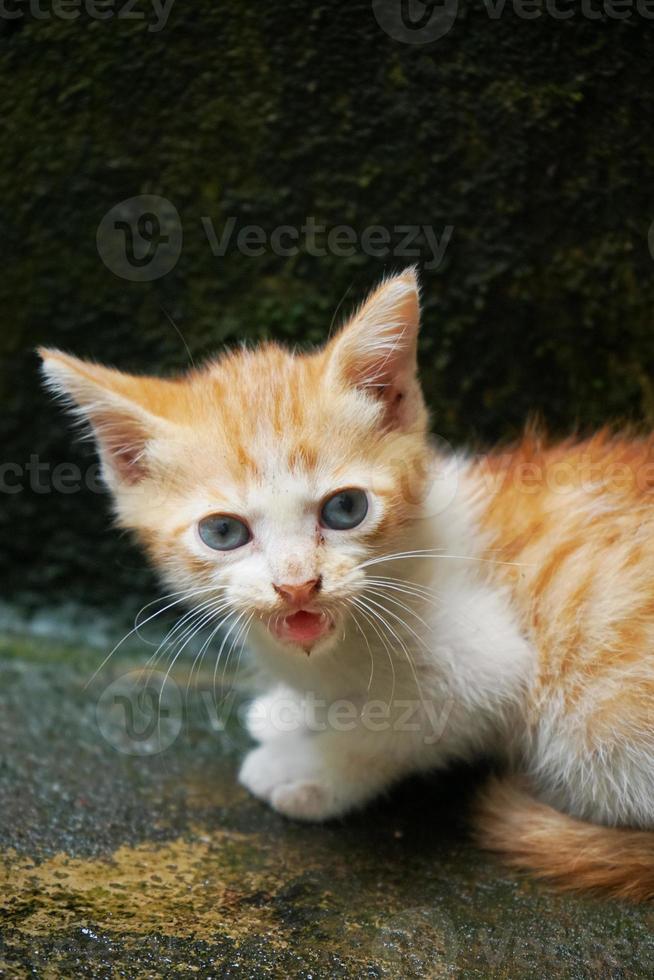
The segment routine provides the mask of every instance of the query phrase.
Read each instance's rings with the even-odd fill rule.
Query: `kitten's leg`
[[[305,729],[306,721],[304,714],[302,696],[291,688],[284,685],[278,685],[251,702],[245,718],[245,726],[248,732],[255,741],[264,743],[285,734]]]
[[[538,742],[539,751],[532,760],[533,781],[545,801],[557,809],[579,819],[602,825],[618,825],[654,829],[654,738],[649,708],[646,704],[641,717],[633,707],[630,714],[625,717],[616,712],[613,717],[590,718],[585,725],[573,716],[559,718],[557,726],[548,725],[547,736]],[[620,695],[629,704],[626,683]],[[598,714],[607,706],[598,700]]]
[[[439,764],[432,751],[425,752],[424,740],[415,733],[381,732],[363,731],[359,728],[355,731],[298,732],[281,736],[260,746],[248,754],[239,773],[240,782],[256,796],[268,802],[279,812],[292,818],[318,821],[340,816],[364,804],[409,772],[425,768],[428,756],[430,768]]]

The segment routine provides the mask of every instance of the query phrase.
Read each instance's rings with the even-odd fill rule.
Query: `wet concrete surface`
[[[249,743],[238,721],[239,700],[220,688],[222,679],[204,675],[185,692],[187,671],[180,670],[164,690],[156,728],[148,724],[149,701],[135,701],[132,668],[146,658],[117,657],[89,684],[100,659],[97,652],[12,637],[0,641],[0,977],[146,977],[439,978],[654,977],[654,908],[552,894],[546,887],[507,871],[475,849],[465,836],[466,801],[484,773],[466,771],[409,783],[361,814],[326,826],[293,825],[248,796],[234,781],[238,764]]]

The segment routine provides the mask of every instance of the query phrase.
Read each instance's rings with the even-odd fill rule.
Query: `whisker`
[[[398,579],[388,576],[366,576],[365,582],[381,584],[386,588],[394,588],[400,592],[400,587],[393,584],[397,582],[403,583],[402,588],[415,597],[424,601],[438,603],[441,608],[447,608],[448,615],[452,617],[456,622],[474,630],[479,633],[490,633],[497,639],[502,640],[501,634],[486,622],[483,628],[472,616],[462,615],[460,609],[455,612],[452,608],[448,607],[445,597],[435,590],[429,589],[405,579]]]
[[[396,675],[392,652],[385,637],[376,624],[375,619],[379,619],[383,624],[383,621],[374,610],[370,610],[360,597],[354,596],[352,600],[366,620],[373,629],[380,640],[388,658],[391,670],[392,680],[392,685],[390,702],[393,702],[396,684]]]
[[[208,609],[214,610],[227,604],[223,600],[214,597],[189,611],[176,622],[163,639],[155,651],[147,660],[145,666],[150,666],[152,671],[161,656],[176,645],[187,634],[188,628],[192,630],[196,622],[203,617]],[[176,635],[183,630],[183,636]]]
[[[401,636],[396,631],[381,614],[377,613],[380,620],[384,623],[386,628],[394,639],[399,643],[401,648],[404,653],[411,670],[414,680],[416,686],[416,690],[422,704],[425,705],[425,701],[421,686],[418,678],[413,659],[410,654],[409,650]],[[417,635],[404,621],[389,610],[370,599],[369,601],[379,608],[383,608],[384,612],[391,615],[414,635],[418,639]]]
[[[397,585],[391,582],[384,581],[380,581],[374,578],[367,578],[364,589],[371,585],[377,587],[386,594],[389,591],[397,593],[406,597],[411,600],[425,604],[430,608],[435,608],[438,603],[444,603],[443,597],[432,591],[426,593],[408,586],[402,585]]]
[[[218,633],[231,613],[220,619],[216,626],[211,631],[202,646],[200,653],[202,657],[206,654],[214,638]],[[187,685],[187,695],[188,693],[188,683]]]
[[[427,650],[429,649],[423,638],[418,635],[412,627],[408,624],[398,615],[383,605],[368,596],[368,601],[373,605],[383,610],[387,614],[394,618],[398,623],[411,633],[414,638]]]
[[[238,656],[235,670],[233,674],[233,679],[237,678],[243,651],[246,645],[249,632],[255,614],[253,611],[243,625],[240,628],[236,640],[238,647]],[[224,688],[225,684],[224,675],[220,683]],[[214,704],[218,707],[216,700],[216,694],[214,689]],[[221,700],[220,705],[222,708],[226,695]]]
[[[389,561],[411,558],[424,558],[445,559],[467,561],[522,567],[532,567],[534,563],[528,563],[499,560],[474,556],[447,554],[437,549],[426,549],[396,553],[377,557],[367,560],[356,567],[360,569]]]
[[[233,652],[238,647],[239,650],[236,671],[231,675],[235,678],[238,671],[243,647],[242,640],[244,632],[250,624],[255,612],[251,612],[249,616],[239,627],[235,635],[225,659],[221,681],[221,688],[224,689],[226,685],[226,670]]]
[[[372,685],[374,670],[374,657],[366,634],[359,622],[353,609],[350,607],[349,612],[354,622],[362,636],[366,645],[371,661],[371,671],[367,687],[367,692],[370,692]]]
[[[161,693],[163,694],[168,678],[176,662],[183,651],[188,644],[198,633],[202,627],[201,626],[191,630],[189,634],[182,644],[177,650],[171,660],[165,674],[161,689]]]
[[[177,660],[183,651],[189,644],[202,630],[207,625],[215,619],[215,617],[224,607],[213,608],[197,617],[187,626],[182,635],[175,640],[174,643],[168,645],[171,652],[175,651],[170,663],[167,673],[171,670]]]
[[[411,583],[407,580],[398,580],[383,576],[383,588],[394,588],[398,591],[401,591],[399,586],[395,586],[391,583],[398,581],[410,583],[401,588],[406,588],[407,594],[417,599],[432,603],[439,603],[442,609],[446,604],[445,598],[434,590],[422,590],[422,587]],[[475,630],[479,633],[483,632],[479,623],[469,616],[463,616],[458,609],[455,613],[450,607],[448,614],[458,623]],[[496,638],[501,639],[500,634],[486,623],[484,630],[493,634]],[[378,583],[380,577],[366,577],[366,582]]]
[[[222,653],[229,638],[234,628],[243,617],[245,615],[245,611],[237,614],[235,610],[234,612],[230,613],[227,619],[231,616],[236,616],[236,618],[231,624],[226,634],[223,639],[216,658],[213,675],[213,687],[214,703],[217,703],[216,689],[217,673]]]
[[[428,624],[419,614],[404,603],[392,596],[389,596],[384,592],[377,589],[370,589],[365,589],[365,593],[370,593],[377,596],[377,597],[384,598],[396,605],[415,617],[427,630],[432,631],[433,627]]]
[[[434,589],[425,586],[409,579],[405,579],[392,576],[384,576],[378,575],[376,576],[366,576],[366,582],[371,582],[390,586],[391,584],[395,586],[410,589],[427,598],[432,598],[437,599],[441,598],[438,592]]]
[[[134,631],[141,641],[147,644],[155,646],[156,642],[151,641],[141,635],[140,631],[143,625],[160,615],[172,606],[191,599],[208,591],[220,591],[223,587],[215,585],[198,589],[184,590],[166,595],[152,601],[143,606],[136,614],[134,618]],[[144,621],[139,620],[141,616],[149,607],[174,596],[180,596],[176,603],[172,603],[159,611],[153,616]]]
[[[163,609],[156,612],[126,633],[107,655],[88,680],[84,687],[85,691],[121,646],[133,635],[138,632],[138,629],[176,605],[187,600],[190,596],[180,593],[182,597],[169,604]],[[209,589],[203,589],[196,593],[207,591]],[[157,602],[162,600],[154,600]]]
[[[209,637],[202,645],[193,660],[187,681],[186,688],[185,697],[188,698],[189,691],[193,680],[193,676],[197,666],[197,672],[199,673],[202,661],[211,639],[220,627],[222,620],[221,618],[218,625],[211,633]],[[211,609],[196,631],[196,635],[207,627],[212,625],[216,618],[230,604],[227,602],[222,602],[217,609]]]

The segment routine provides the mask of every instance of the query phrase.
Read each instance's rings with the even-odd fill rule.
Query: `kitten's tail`
[[[593,825],[568,816],[537,800],[516,776],[492,780],[479,799],[474,817],[475,835],[481,846],[501,854],[508,865],[526,870],[567,890],[592,890],[635,902],[654,899],[654,832]]]

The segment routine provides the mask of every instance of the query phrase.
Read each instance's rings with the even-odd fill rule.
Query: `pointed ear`
[[[130,375],[81,360],[54,349],[39,348],[38,353],[42,359],[42,373],[48,388],[63,398],[78,419],[91,427],[101,459],[104,479],[114,492],[122,486],[136,484],[149,474],[148,450],[154,440],[170,431],[173,425],[163,417],[166,391],[174,382]]]
[[[417,377],[417,341],[420,319],[419,284],[415,268],[409,268],[402,273],[386,280],[373,292],[328,347],[330,375],[342,383],[361,389],[383,403],[385,424],[390,427],[407,427],[425,412]]]

